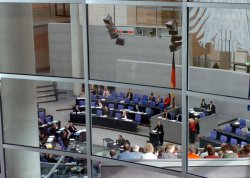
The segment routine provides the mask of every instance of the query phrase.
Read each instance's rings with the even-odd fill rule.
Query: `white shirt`
[[[142,159],[157,159],[157,156],[155,154],[151,153],[145,153],[142,157]]]

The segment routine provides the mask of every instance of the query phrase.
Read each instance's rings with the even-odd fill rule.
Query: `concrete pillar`
[[[3,3],[0,7],[0,52],[1,56],[0,65],[0,71],[3,72],[18,73],[35,74],[35,63],[34,44],[33,29],[32,8],[31,4]],[[38,147],[39,143],[38,131],[36,89],[35,81],[2,78],[1,92],[2,104],[3,127],[4,139],[5,143],[17,144]],[[5,152],[6,164],[6,177],[11,178],[15,178],[40,177],[40,168],[39,153],[34,153],[22,151],[11,150],[7,149]]]
[[[81,78],[83,78],[83,57],[82,34],[82,29],[80,24],[79,9],[79,5],[77,4],[70,4],[70,8],[71,26],[71,44],[72,64],[72,77]],[[73,93],[76,97],[77,96],[81,93],[82,89],[82,85],[78,83],[74,83],[73,86]]]

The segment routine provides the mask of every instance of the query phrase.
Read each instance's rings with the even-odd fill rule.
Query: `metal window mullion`
[[[188,120],[188,113],[187,115],[188,107],[187,89],[188,83],[188,40],[187,13],[187,2],[183,2],[182,5],[182,42],[183,40],[182,47],[182,119],[182,150],[183,148],[182,157],[182,177],[184,178],[187,176],[188,170],[188,161],[187,157],[188,141],[188,126],[187,128]]]
[[[5,157],[3,145],[4,144],[3,141],[4,141],[3,134],[4,136],[3,131],[3,124],[2,109],[1,93],[1,89],[0,91],[0,112],[1,110],[0,115],[0,157],[1,161],[0,159],[1,174],[1,178],[5,178],[6,177],[5,166],[6,168],[5,163]],[[1,77],[0,79],[1,81]]]
[[[83,54],[84,74],[84,81],[85,91],[85,102],[86,122],[86,131],[87,151],[87,172],[88,178],[92,178],[92,162],[91,158],[92,152],[92,138],[91,133],[92,129],[91,127],[92,123],[91,112],[90,100],[89,85],[89,61],[88,46],[89,48],[88,39],[88,13],[86,1],[84,0],[82,3],[82,22],[83,42]]]

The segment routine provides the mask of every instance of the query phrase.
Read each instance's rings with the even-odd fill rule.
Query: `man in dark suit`
[[[163,145],[164,131],[162,123],[159,121],[158,120],[157,125],[154,129],[159,135],[159,140],[161,147]]]
[[[216,111],[215,106],[212,102],[213,101],[210,101],[207,109],[211,111],[212,111],[212,112],[214,115]]]

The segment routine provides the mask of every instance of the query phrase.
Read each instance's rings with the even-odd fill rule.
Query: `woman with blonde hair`
[[[150,143],[146,143],[145,148],[145,153],[142,157],[142,159],[157,159],[157,157],[154,153],[154,148],[152,144]]]

